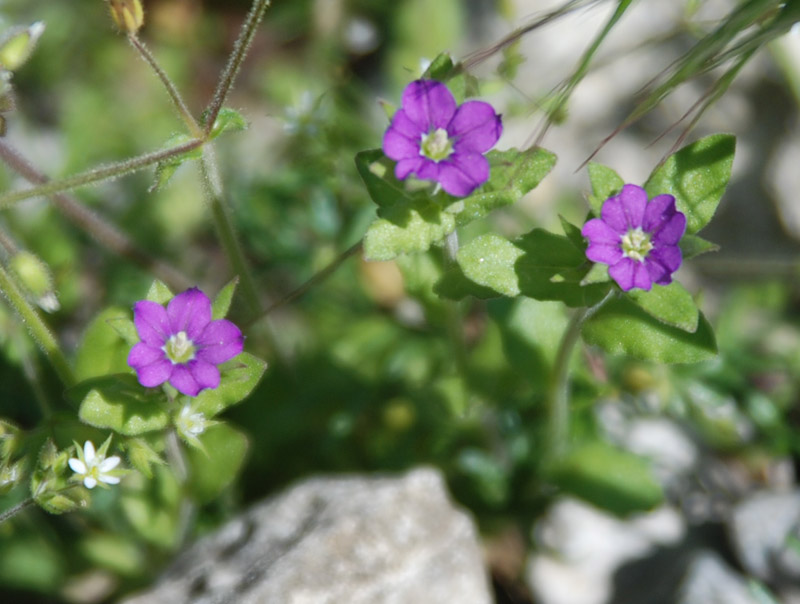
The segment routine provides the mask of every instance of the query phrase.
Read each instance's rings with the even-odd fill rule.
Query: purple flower
[[[128,363],[137,373],[139,381],[144,387],[155,387],[167,382],[183,394],[195,396],[203,389],[219,387],[220,375],[216,366],[238,355],[243,350],[243,337],[241,331],[228,320],[211,320],[211,301],[200,289],[192,288],[171,299],[166,308],[154,302],[145,300],[137,302],[134,306],[134,323],[141,341],[133,347],[128,357]]]
[[[686,216],[676,209],[674,196],[666,194],[658,195],[648,202],[647,194],[643,188],[627,183],[618,195],[611,197],[605,201],[601,211],[601,217],[590,220],[582,228],[582,235],[590,241],[585,254],[590,261],[609,264],[609,274],[625,292],[633,288],[650,290],[653,284],[666,285],[672,282],[672,274],[680,267],[682,256],[678,243],[686,229]]]
[[[433,80],[416,80],[407,85],[403,93],[402,106],[395,114],[383,140],[383,150],[386,156],[396,161],[395,176],[401,181],[414,173],[418,179],[437,181],[448,194],[455,196],[466,196],[489,179],[489,161],[482,155],[493,147],[502,133],[501,118],[487,102],[470,101],[458,106],[453,96],[444,84]]]

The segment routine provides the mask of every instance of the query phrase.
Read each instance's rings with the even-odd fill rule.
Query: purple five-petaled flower
[[[602,206],[601,217],[590,220],[583,226],[582,235],[590,242],[585,254],[589,260],[609,265],[609,274],[625,292],[633,288],[650,290],[653,284],[666,285],[672,282],[672,273],[678,269],[683,258],[678,243],[684,233],[686,226],[686,216],[676,209],[674,196],[667,194],[658,195],[648,202],[647,192],[637,185],[625,184],[619,194],[608,198]]]
[[[238,327],[228,320],[212,320],[211,301],[199,288],[192,288],[171,299],[166,307],[151,301],[143,300],[134,304],[134,323],[141,341],[132,348],[128,357],[128,363],[137,373],[139,381],[145,387],[155,387],[167,382],[183,394],[195,397],[201,390],[217,388],[220,382],[220,375],[217,365],[237,356],[243,350],[243,336]]]
[[[436,181],[448,194],[459,197],[468,195],[489,178],[489,161],[482,155],[493,147],[502,133],[501,118],[487,102],[469,101],[459,106],[446,86],[436,80],[416,80],[407,85],[402,96],[402,106],[395,114],[383,140],[383,150],[386,156],[396,161],[395,176],[402,181],[414,173],[418,179]]]

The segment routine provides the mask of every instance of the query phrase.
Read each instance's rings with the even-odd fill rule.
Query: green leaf
[[[588,197],[591,208],[595,216],[600,216],[602,206],[607,199],[619,193],[624,185],[624,180],[612,169],[602,164],[590,162],[588,166],[589,176],[592,188],[592,194]]]
[[[685,214],[687,219],[687,234],[694,234],[703,228],[712,218],[730,179],[735,149],[735,136],[727,134],[714,134],[701,139],[670,156],[667,160],[652,173],[644,187],[651,198],[660,194],[670,194],[675,197],[677,209]]]
[[[355,160],[357,170],[364,183],[371,198],[380,208],[384,208],[396,206],[403,207],[412,202],[415,194],[407,190],[405,185],[394,177],[394,162],[385,157],[381,149],[373,149],[360,152],[356,155]]]
[[[581,233],[581,228],[571,223],[559,213],[559,219],[565,235],[575,247],[585,251],[587,244]],[[587,218],[587,219],[591,217],[591,213]]]
[[[137,483],[132,481],[135,487],[122,490],[119,502],[126,519],[142,539],[166,549],[176,547],[178,535],[182,489],[169,466],[155,466],[153,479]]]
[[[662,502],[664,495],[661,487],[655,478],[650,464],[645,460],[633,454],[598,441],[581,446],[568,454],[553,471],[553,482],[566,492],[570,493],[618,516],[623,517],[634,512],[650,510]]]
[[[209,134],[210,139],[215,139],[221,134],[228,131],[242,131],[248,129],[248,124],[244,117],[238,112],[229,108],[222,108],[219,112],[214,124]]]
[[[157,164],[155,171],[155,178],[153,184],[149,187],[148,192],[153,192],[162,189],[168,182],[174,173],[185,161],[202,159],[202,145],[179,154],[175,155],[163,160]],[[177,134],[169,139],[164,148],[172,148],[196,139],[186,134]]]
[[[627,292],[627,297],[653,317],[664,323],[692,333],[697,329],[699,317],[699,311],[690,293],[677,282],[673,282],[666,286],[654,285],[650,291],[637,289]]]
[[[597,283],[602,283],[609,282],[611,278],[608,273],[608,265],[601,263],[595,263],[582,280],[581,285],[587,285]]]
[[[693,363],[713,358],[717,352],[716,341],[710,325],[701,312],[696,332],[692,333],[662,323],[648,314],[641,308],[625,297],[608,302],[582,325],[582,337],[587,344],[599,346],[611,354],[622,354],[645,360],[651,360],[664,363]]]
[[[70,389],[67,394],[72,400],[80,402],[79,416],[82,421],[96,427],[110,429],[122,434],[132,436],[165,428],[169,423],[169,416],[166,410],[163,395],[158,391],[146,390],[138,382],[135,376],[127,374],[118,374],[87,380]]]
[[[146,300],[154,302],[163,305],[170,301],[174,296],[174,295],[166,284],[158,280],[154,280],[149,289],[146,296]]]
[[[506,239],[498,235],[492,233],[480,236],[460,249],[457,254],[457,261],[464,275],[473,282],[491,289],[505,296],[514,297],[520,293],[517,276],[514,267],[517,260],[524,252]]]
[[[85,332],[78,347],[75,360],[75,374],[78,381],[105,375],[124,372],[128,370],[127,357],[130,351],[131,344],[120,335],[118,328],[134,327],[129,317],[131,311],[118,307],[110,307],[105,309],[91,321]],[[134,328],[133,335],[139,341]]]
[[[378,218],[370,226],[364,238],[364,255],[367,260],[390,260],[401,254],[425,252],[434,244],[441,241],[456,228],[456,219],[454,215],[444,211],[436,204],[430,201],[420,201],[394,212],[385,212],[384,215],[389,215],[393,218]]]
[[[190,463],[191,469],[188,486],[195,498],[201,503],[210,501],[215,498],[227,488],[236,478],[244,462],[248,446],[247,437],[240,431],[226,424],[218,424],[211,427],[198,437],[208,455],[199,449],[190,448],[185,451]]]
[[[123,443],[123,447],[126,452],[128,460],[132,466],[148,478],[152,478],[153,474],[152,465],[163,465],[165,462],[146,440],[142,438],[132,438],[127,440]]]
[[[215,320],[225,318],[230,308],[233,296],[239,281],[239,277],[237,276],[221,289],[212,304],[212,319]]]
[[[464,225],[485,216],[495,209],[515,203],[539,184],[550,171],[556,163],[556,155],[546,150],[537,147],[522,151],[515,149],[500,151],[491,151],[485,155],[490,163],[490,178],[476,193],[461,200],[463,208],[457,215],[458,225]]]
[[[193,410],[204,414],[207,418],[211,418],[226,408],[243,400],[249,395],[258,383],[266,368],[267,363],[245,351],[233,359],[219,366],[221,377],[220,386],[215,389],[202,390],[193,402]]]
[[[695,235],[684,235],[679,243],[683,258],[685,260],[695,257],[708,252],[714,252],[720,250],[719,246],[700,237]]]
[[[440,81],[445,81],[451,76],[455,66],[449,53],[443,52],[436,56],[430,64],[422,76],[423,79],[432,79]]]

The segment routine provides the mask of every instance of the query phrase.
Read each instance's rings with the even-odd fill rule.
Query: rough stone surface
[[[439,603],[482,604],[491,602],[488,581],[472,521],[449,502],[441,474],[424,468],[399,477],[344,477],[311,479],[257,506],[196,543],[180,557],[151,591],[127,600],[125,604],[251,604],[271,602],[286,604],[435,604]]]
[[[680,596],[676,604],[758,604],[758,600],[752,594],[744,578],[736,573],[726,565],[719,555],[710,551],[705,551],[697,554],[688,570],[686,577],[680,589]]]

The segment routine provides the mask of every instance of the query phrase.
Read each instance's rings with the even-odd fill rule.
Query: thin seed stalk
[[[26,499],[5,511],[0,514],[0,524],[1,524],[13,517],[34,503],[34,499],[31,497]]]
[[[70,387],[75,384],[75,378],[66,358],[54,336],[20,289],[11,275],[0,264],[0,292],[8,301],[26,325],[31,335],[44,353],[66,387]]]

